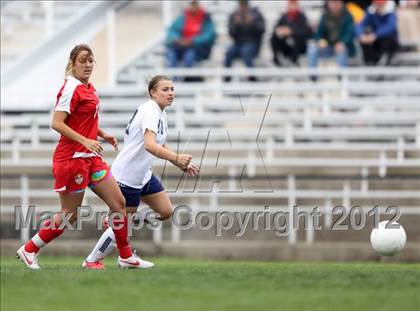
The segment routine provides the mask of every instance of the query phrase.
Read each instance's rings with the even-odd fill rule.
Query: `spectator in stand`
[[[265,22],[263,17],[257,8],[250,7],[247,0],[240,0],[238,9],[230,15],[229,22],[229,34],[232,38],[234,42],[232,46],[228,48],[225,58],[225,67],[231,67],[235,58],[241,57],[247,67],[254,67],[254,60],[258,55],[260,49],[262,37],[265,30]],[[250,77],[249,80],[254,81],[256,77]],[[225,80],[229,81],[231,77],[226,77]]]
[[[384,65],[390,65],[393,56],[397,50],[399,45],[398,42],[397,19],[395,9],[395,3],[390,0],[374,0],[372,4],[368,9],[364,18],[357,28],[357,33],[363,52],[364,63],[369,66],[376,65],[384,55],[383,62]]]
[[[273,61],[277,66],[281,66],[281,62],[279,57],[279,53],[283,55],[296,65],[298,65],[298,61],[299,55],[306,53],[307,42],[312,32],[305,15],[299,8],[298,0],[289,0],[288,3],[287,12],[281,16],[276,25],[271,38],[271,45],[273,53]]]
[[[193,67],[197,62],[210,57],[211,50],[216,38],[215,26],[210,16],[200,5],[198,1],[195,0],[190,2],[190,6],[181,14],[169,28],[166,40],[167,50],[166,60],[167,62],[167,67],[177,67],[178,62],[182,60],[185,67]]]
[[[354,56],[356,51],[353,40],[354,30],[354,25],[352,17],[345,7],[342,0],[327,0],[327,8],[325,12],[321,17],[315,37],[315,42],[310,43],[308,49],[308,59],[309,67],[314,68],[318,66],[318,57],[331,57],[335,55],[338,66],[342,68],[347,66],[347,61],[349,56]],[[317,77],[311,77],[314,81]]]

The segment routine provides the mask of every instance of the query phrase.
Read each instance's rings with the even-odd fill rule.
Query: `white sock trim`
[[[86,259],[89,262],[96,262],[96,261],[104,259],[114,248],[116,244],[115,241],[115,236],[113,231],[111,227],[109,227],[102,235],[99,239],[91,253],[90,253]]]
[[[32,241],[36,246],[40,248],[46,245],[46,244],[40,237],[38,233],[34,235],[31,240],[32,240]]]

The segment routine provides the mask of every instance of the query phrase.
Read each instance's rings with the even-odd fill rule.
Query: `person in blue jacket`
[[[374,0],[371,6],[368,7],[365,17],[357,27],[357,33],[363,52],[363,58],[366,65],[376,65],[384,55],[383,65],[390,65],[393,56],[398,49],[398,41],[397,18],[395,10],[395,5],[394,1],[388,0]]]
[[[167,67],[177,67],[181,61],[184,67],[193,67],[197,62],[210,57],[211,50],[216,38],[216,33],[214,24],[210,16],[200,5],[197,1],[191,1],[189,7],[185,9],[181,15],[175,20],[168,30],[166,41],[167,52],[166,57],[166,63]]]

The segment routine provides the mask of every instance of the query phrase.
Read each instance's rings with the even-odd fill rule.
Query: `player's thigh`
[[[141,200],[161,216],[162,220],[169,219],[172,215],[172,204],[167,193],[165,191],[161,191],[161,192],[151,194],[144,196],[141,197]]]
[[[125,214],[125,200],[123,195],[114,177],[112,176],[98,183],[90,189],[97,195],[110,207],[111,211],[116,212],[120,212]]]

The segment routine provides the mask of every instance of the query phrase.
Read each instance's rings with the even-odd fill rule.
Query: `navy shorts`
[[[117,182],[123,195],[125,198],[127,207],[137,207],[140,205],[141,197],[160,192],[165,190],[164,188],[159,180],[153,175],[152,175],[150,180],[144,186],[142,189],[133,188],[122,183]]]

